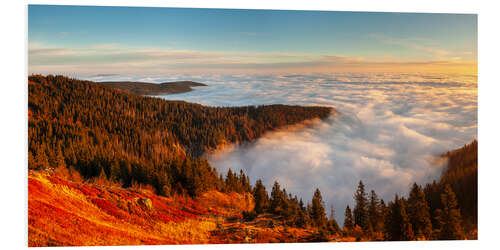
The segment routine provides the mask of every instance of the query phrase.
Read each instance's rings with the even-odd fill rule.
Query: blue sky
[[[82,74],[103,73],[168,73],[172,72],[195,73],[253,73],[365,71],[398,71],[475,72],[477,65],[477,16],[460,14],[430,14],[305,11],[252,10],[160,8],[67,6],[29,5],[28,11],[29,67],[30,73],[61,73],[70,72]]]

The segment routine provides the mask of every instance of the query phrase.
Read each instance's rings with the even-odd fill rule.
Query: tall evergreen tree
[[[61,150],[58,150],[55,163],[56,163],[55,166],[57,168],[66,168],[66,163]]]
[[[377,195],[374,190],[371,190],[370,194],[370,198],[368,208],[368,213],[370,221],[373,231],[378,232],[384,231],[383,230],[383,225],[382,216],[383,210],[381,210],[381,206],[380,201]]]
[[[396,195],[394,201],[389,203],[388,209],[388,213],[385,226],[386,230],[385,235],[386,239],[390,241],[396,241],[413,240],[414,236],[410,222],[406,212],[405,203],[404,199],[400,198]]]
[[[48,158],[45,152],[45,150],[41,150],[37,152],[35,157],[34,160],[34,164],[33,164],[35,169],[44,169],[49,167],[49,163]]]
[[[253,192],[254,199],[255,201],[255,205],[254,209],[257,214],[263,213],[269,206],[269,198],[266,190],[265,187],[260,179],[259,178],[256,182]]]
[[[414,183],[410,191],[408,202],[407,210],[414,234],[417,239],[431,239],[432,233],[432,226],[430,216],[430,210],[426,200],[425,195],[421,187],[415,183]]]
[[[275,180],[271,193],[270,206],[271,212],[275,213],[276,214],[282,214],[285,206],[285,196],[283,192],[280,187],[279,183]]]
[[[332,205],[330,205],[330,211],[329,218],[330,220],[335,218],[336,212],[335,214],[334,206]]]
[[[380,199],[379,206],[379,223],[381,224],[380,232],[384,232],[385,228],[386,218],[388,213],[388,209],[386,204],[385,203],[383,199]]]
[[[345,211],[344,218],[344,222],[343,227],[344,231],[348,231],[353,229],[354,227],[354,221],[352,213],[350,208],[349,205],[347,205]]]
[[[457,206],[457,202],[456,197],[450,186],[448,183],[445,187],[441,198],[443,209],[438,211],[438,220],[440,224],[439,231],[439,240],[460,240],[465,238],[463,230],[461,225],[462,221],[460,212]]]
[[[321,194],[319,188],[317,188],[314,193],[312,200],[311,213],[311,220],[313,224],[314,225],[319,228],[326,226],[326,222],[327,222]]]
[[[353,211],[354,219],[354,225],[357,225],[361,227],[365,232],[369,231],[371,226],[370,223],[368,212],[368,202],[367,195],[365,191],[365,187],[362,181],[360,181],[357,189],[355,195],[354,193],[355,206]]]
[[[336,233],[340,231],[340,228],[335,218],[335,212],[334,207],[332,204],[330,207],[330,213],[328,223],[328,227],[329,229],[332,233]]]
[[[29,169],[33,169],[35,165],[35,157],[34,159],[33,155],[31,151],[28,151],[28,167]]]

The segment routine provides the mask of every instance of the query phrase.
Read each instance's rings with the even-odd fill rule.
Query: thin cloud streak
[[[29,73],[59,73],[88,74],[109,73],[120,74],[133,72],[137,74],[184,73],[264,73],[301,73],[316,72],[320,73],[329,72],[415,72],[475,72],[476,67],[473,62],[464,61],[459,58],[440,58],[435,60],[421,61],[383,61],[369,60],[363,57],[327,54],[316,55],[301,53],[258,53],[214,51],[180,50],[169,48],[136,48],[123,46],[116,44],[99,44],[88,47],[77,48],[51,47],[35,43],[29,45]],[[429,47],[420,49],[431,50]],[[104,68],[106,72],[102,72]]]

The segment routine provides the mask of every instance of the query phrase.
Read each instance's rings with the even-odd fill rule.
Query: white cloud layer
[[[439,177],[444,162],[438,159],[438,155],[467,143],[477,137],[477,80],[476,76],[393,74],[333,74],[329,75],[232,75],[179,75],[142,77],[109,75],[87,77],[93,80],[134,80],[160,82],[182,79],[200,81],[209,85],[188,93],[164,96],[165,99],[179,99],[214,106],[229,106],[269,104],[278,103],[300,105],[324,105],[334,107],[341,114],[324,121],[317,121],[313,127],[305,127],[292,132],[286,131],[270,133],[248,146],[233,146],[208,157],[213,166],[222,171],[243,169],[251,177],[252,183],[258,178],[262,179],[269,191],[274,180],[278,180],[287,190],[309,201],[315,188],[319,187],[328,206],[334,205],[338,222],[342,223],[345,206],[353,203],[352,196],[359,180],[363,180],[369,190],[373,189],[387,201],[393,198],[394,193],[405,194],[413,182],[424,184]]]

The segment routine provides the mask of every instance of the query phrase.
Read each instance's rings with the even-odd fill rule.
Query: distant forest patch
[[[207,86],[206,84],[190,81],[180,81],[160,83],[135,82],[129,81],[108,81],[106,82],[98,82],[101,84],[109,86],[131,93],[141,95],[155,95],[172,94],[183,93],[188,92],[193,90],[192,87]]]

